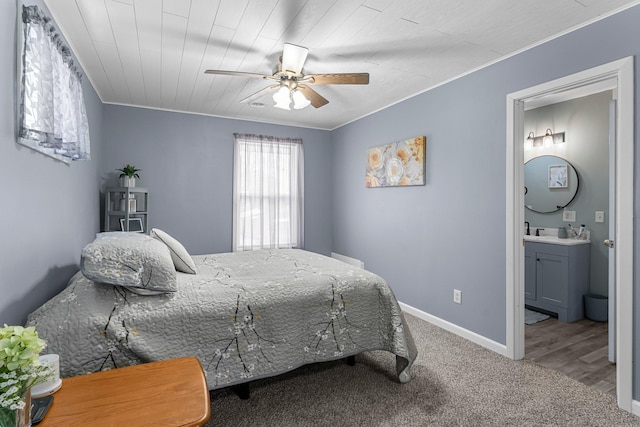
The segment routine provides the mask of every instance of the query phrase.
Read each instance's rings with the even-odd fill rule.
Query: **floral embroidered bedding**
[[[305,364],[342,358],[365,351],[385,350],[396,355],[396,370],[400,382],[409,382],[411,366],[417,355],[415,344],[391,289],[383,279],[372,273],[315,253],[293,249],[280,249],[192,256],[197,274],[176,273],[175,291],[156,294],[140,294],[122,286],[97,282],[77,273],[62,292],[31,314],[28,321],[47,342],[47,352],[60,354],[61,376],[68,377],[118,367],[184,356],[196,356],[206,372],[209,389],[214,389],[284,373]]]

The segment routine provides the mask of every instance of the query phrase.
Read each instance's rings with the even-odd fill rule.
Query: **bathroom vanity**
[[[560,321],[569,322],[582,319],[584,315],[583,295],[589,293],[590,272],[590,240],[562,239],[552,236],[525,236],[525,304],[529,306],[557,314]]]

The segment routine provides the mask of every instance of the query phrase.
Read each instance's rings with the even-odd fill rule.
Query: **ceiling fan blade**
[[[273,92],[281,86],[277,83],[276,85],[272,85],[264,88],[245,98],[240,101],[240,103],[248,103],[252,102],[252,101],[272,92]]]
[[[305,83],[312,84],[369,84],[369,73],[338,73],[336,74],[320,74],[306,75],[304,79]]]
[[[314,90],[309,87],[305,85],[298,85],[297,88],[311,103],[312,107],[318,108],[325,105],[330,102]]]
[[[264,79],[271,78],[274,76],[261,74],[245,72],[234,71],[220,70],[205,70],[205,74],[227,75],[232,76],[236,76],[252,78],[262,78]]]
[[[282,58],[282,72],[291,72],[297,75],[301,73],[302,69],[307,57],[309,51],[307,48],[288,43],[285,43],[284,46]]]

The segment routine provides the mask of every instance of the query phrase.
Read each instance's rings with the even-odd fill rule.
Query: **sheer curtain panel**
[[[238,251],[268,248],[304,248],[304,177],[303,145],[301,139],[278,138],[258,135],[234,134],[233,226],[233,251]]]
[[[23,6],[19,11],[22,24],[21,39],[18,48],[19,56],[18,60],[20,85],[19,102],[19,142],[24,145],[64,162],[71,160],[82,160],[90,158],[90,147],[89,130],[81,82],[81,73],[75,66],[70,51],[53,25],[53,21],[36,6]]]

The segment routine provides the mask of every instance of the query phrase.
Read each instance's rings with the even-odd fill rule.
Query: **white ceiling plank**
[[[555,33],[554,28],[563,25],[573,26],[582,20],[589,19],[588,12],[575,2],[557,2],[553,0],[540,0],[535,4],[527,4],[515,9],[513,4],[498,10],[497,0],[493,0],[489,9],[483,10],[483,13],[489,13],[497,16],[502,22],[508,15],[513,28],[502,25],[491,25],[483,24],[480,31],[471,29],[468,25],[458,30],[455,36],[490,50],[496,50],[502,53],[507,53],[517,49],[517,46],[532,44],[540,37],[549,37]],[[529,26],[536,27],[535,35],[528,31],[520,30]],[[540,13],[541,8],[545,13]],[[514,32],[513,27],[518,28]]]
[[[235,33],[235,30],[220,26],[214,26],[204,54],[203,67],[199,72],[190,97],[189,106],[189,111],[196,111],[202,108],[208,92],[218,76],[208,74],[204,74],[204,69],[221,69],[222,61],[229,45]]]
[[[376,10],[381,12],[387,9],[395,0],[366,0],[362,5]]]
[[[331,46],[338,46],[345,41],[350,40],[372,20],[376,19],[380,14],[382,12],[366,7],[359,7],[344,21],[340,28],[333,32],[321,45],[322,47]]]
[[[288,42],[301,45],[305,36],[309,33],[322,18],[333,6],[337,0],[307,0],[290,25],[281,29],[281,33],[277,38],[281,44]],[[274,31],[270,31],[271,35],[276,35]],[[264,35],[269,37],[270,35]]]
[[[178,81],[185,42],[186,33],[188,21],[187,18],[167,13],[163,13],[162,22],[161,72],[161,100],[163,108],[173,109],[175,103]]]
[[[335,31],[339,31],[345,20],[358,9],[360,8],[361,0],[341,0],[334,3],[330,7],[315,24],[302,41],[306,47],[313,48],[321,46],[326,39],[332,35]]]
[[[572,0],[577,4],[586,8],[589,12],[592,17],[595,17],[600,15],[622,7],[629,3],[628,1],[620,0]]]
[[[308,0],[293,2],[286,2],[282,1],[277,3],[265,23],[260,34],[263,37],[270,38],[276,40],[280,39],[289,27],[293,24],[301,10],[308,2]]]
[[[155,49],[160,50],[162,23],[162,4],[156,0],[136,0],[134,8],[139,44],[147,49]]]
[[[123,67],[126,82],[119,83],[127,86],[133,103],[137,105],[145,105],[146,101],[142,68],[140,60],[141,56],[138,47],[138,39],[136,22],[135,18],[134,7],[125,3],[114,1],[108,1],[106,4],[109,15],[113,33]]]
[[[401,19],[402,10],[397,8],[389,8],[372,16],[364,25],[359,25],[360,29],[350,35],[342,34],[343,40],[331,43],[326,43],[320,51],[322,59],[335,55],[341,57],[352,58],[370,62],[373,55],[387,52],[396,53],[400,49],[407,52],[413,47],[418,47],[425,43],[422,39],[419,44],[413,41],[419,39],[420,26]],[[331,62],[326,60],[322,62]]]
[[[95,46],[101,63],[111,83],[115,97],[120,100],[118,102],[127,104],[132,102],[127,85],[121,83],[125,82],[125,77],[121,63],[119,53],[115,44],[106,42],[94,41]]]
[[[160,108],[162,105],[161,93],[162,89],[162,81],[161,74],[162,66],[161,53],[156,49],[148,49],[142,48],[139,49],[143,73],[145,96],[147,103],[155,108]]]
[[[199,0],[192,0],[191,11],[188,21],[184,52],[181,64],[177,90],[175,108],[179,110],[187,109],[190,102],[193,89],[200,74],[204,72],[205,53],[209,42],[212,35],[213,23],[219,7],[219,1]]]
[[[240,24],[241,19],[250,0],[234,0],[230,1],[229,0],[221,2],[219,10],[215,21],[215,25],[221,26],[232,29],[237,29]]]
[[[113,36],[109,19],[109,15],[105,4],[105,0],[76,0],[79,9],[92,40],[99,41],[103,43],[109,42],[113,42]]]
[[[136,0],[134,8],[141,66],[144,84],[145,96],[148,103],[155,108],[161,108],[161,71],[162,67],[161,58],[162,34],[162,4],[156,0]]]
[[[190,15],[191,0],[162,0],[162,8],[163,12],[179,16],[186,18]]]
[[[255,41],[265,24],[266,18],[270,15],[279,0],[260,0],[262,1],[252,2],[246,8],[240,24],[237,28],[230,47],[225,58],[222,65],[230,69],[237,69],[244,57],[252,51],[252,47]]]

